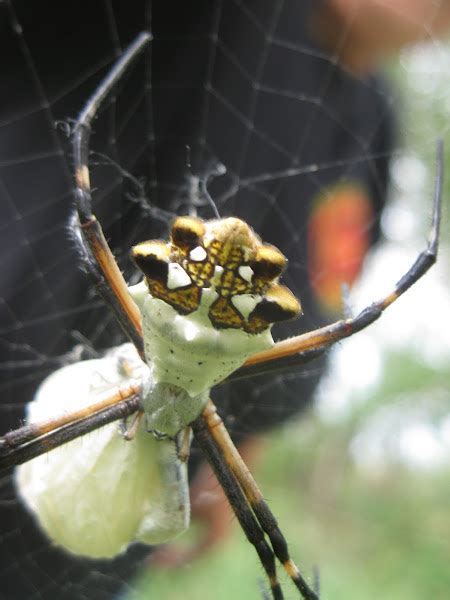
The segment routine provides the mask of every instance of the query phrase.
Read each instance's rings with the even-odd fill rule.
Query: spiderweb
[[[81,267],[79,253],[70,231],[73,187],[69,135],[74,117],[123,49],[144,27],[152,30],[154,41],[132,67],[105,103],[93,125],[90,165],[95,210],[120,266],[129,282],[137,279],[129,258],[129,246],[141,240],[166,236],[171,219],[178,213],[214,217],[199,184],[204,180],[222,216],[235,215],[248,221],[263,239],[278,246],[290,259],[284,282],[303,300],[303,320],[274,330],[277,338],[316,327],[334,318],[318,301],[309,265],[313,206],[341,181],[363,185],[371,207],[365,239],[368,244],[377,240],[389,161],[418,160],[417,132],[409,136],[407,150],[399,150],[400,134],[394,143],[392,105],[399,99],[381,79],[373,77],[356,78],[313,41],[308,24],[313,2],[217,0],[213,2],[105,2],[0,2],[0,14],[3,93],[0,118],[1,274],[0,331],[1,431],[16,427],[23,418],[23,409],[42,379],[59,365],[95,355],[122,340],[121,333],[93,291]],[[89,562],[70,557],[49,546],[16,499],[10,479],[0,482],[1,529],[0,534],[0,599],[104,599],[131,587],[130,578],[146,551],[136,546],[113,562]],[[216,397],[236,438],[284,420],[309,403],[324,366],[324,359],[297,373],[240,384],[239,388],[217,390]],[[439,123],[421,123],[426,155],[432,156]],[[423,232],[427,205],[422,208],[423,196],[415,201]],[[429,51],[444,57],[445,49],[436,40]],[[428,79],[431,87],[440,75],[438,68]],[[426,180],[422,192],[432,188]]]

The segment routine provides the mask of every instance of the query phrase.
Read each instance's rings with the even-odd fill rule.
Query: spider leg
[[[152,39],[151,34],[143,31],[125,51],[109,72],[101,84],[82,110],[74,126],[73,133],[73,147],[76,189],[75,194],[75,204],[78,217],[78,235],[77,240],[81,245],[84,262],[87,270],[94,282],[100,295],[112,311],[128,338],[133,342],[141,356],[144,355],[140,314],[128,291],[126,283],[104,236],[101,226],[93,213],[88,164],[91,123],[106,96],[118,82],[130,64]]]
[[[290,557],[286,540],[280,530],[277,522],[250,472],[233,443],[214,405],[210,400],[203,412],[203,418],[210,433],[224,457],[226,463],[236,478],[262,529],[268,536],[271,542],[274,553],[298,589],[305,600],[318,600],[318,596],[309,586],[300,573],[298,568]]]
[[[177,437],[177,453],[178,459],[182,462],[187,462],[189,458],[190,454],[191,438],[192,440],[191,432],[191,428],[188,426],[182,430]]]
[[[23,463],[62,445],[78,437],[95,430],[111,422],[128,416],[138,411],[141,407],[141,384],[133,384],[120,387],[112,394],[106,395],[98,402],[86,408],[45,422],[27,425],[9,433],[0,438],[0,473]]]
[[[121,428],[121,431],[124,440],[129,441],[133,441],[137,433],[139,426],[144,415],[144,412],[141,410],[134,414],[130,425],[127,425],[126,419],[121,421],[123,425],[123,432]]]
[[[195,438],[211,465],[219,482],[225,493],[236,516],[249,542],[254,546],[269,581],[273,600],[283,600],[284,596],[276,573],[275,556],[265,539],[264,533],[253,514],[249,504],[235,476],[230,470],[226,461],[215,441],[205,419],[200,415],[191,425]]]
[[[316,348],[302,352],[296,353],[292,355],[279,358],[272,358],[266,361],[253,364],[245,364],[231,374],[222,382],[217,385],[229,382],[247,379],[253,377],[257,377],[262,375],[288,373],[304,364],[308,363],[325,353],[327,347],[325,346],[320,348]]]
[[[248,359],[240,371],[240,377],[244,376],[247,368],[253,374],[257,374],[256,365],[261,365],[264,369],[264,363],[274,360],[278,361],[278,366],[283,367],[282,361],[294,357],[291,355],[298,355],[300,365],[307,361],[310,354],[312,359],[321,351],[342,339],[350,336],[368,326],[380,317],[383,312],[422,277],[436,261],[438,249],[441,214],[443,174],[443,144],[440,140],[437,145],[437,166],[435,182],[432,222],[429,233],[427,247],[422,251],[408,270],[395,285],[393,291],[365,308],[355,317],[341,320],[307,333],[278,342],[274,347],[269,350],[258,353]],[[292,359],[289,366],[293,366]]]

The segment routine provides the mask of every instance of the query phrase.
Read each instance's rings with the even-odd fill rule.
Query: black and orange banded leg
[[[202,417],[226,464],[237,480],[262,529],[266,533],[270,540],[275,555],[305,600],[318,600],[318,596],[310,587],[289,555],[287,543],[278,525],[277,521],[263,497],[254,479],[231,439],[213,403],[209,401],[203,412]]]
[[[75,178],[75,205],[78,217],[78,229],[81,235],[77,239],[81,248],[84,264],[96,287],[98,292],[115,316],[127,336],[136,347],[140,355],[144,356],[142,333],[140,314],[128,291],[126,283],[106,241],[100,224],[93,213],[88,164],[91,123],[104,99],[118,82],[131,63],[143,50],[152,39],[150,32],[142,32],[125,51],[89,100],[78,117],[73,129],[73,147]]]
[[[115,421],[125,418],[141,410],[142,403],[141,394],[143,385],[136,383],[130,385],[122,386],[110,393],[105,393],[100,400],[88,407],[39,423],[27,425],[6,434],[0,438],[0,475],[4,474],[12,468],[50,451],[70,441]]]
[[[354,334],[370,325],[380,317],[384,311],[419,280],[430,268],[436,261],[438,251],[442,204],[443,170],[443,144],[440,139],[437,144],[435,187],[432,214],[432,221],[428,236],[427,246],[418,256],[407,272],[399,279],[391,293],[363,309],[356,317],[341,320],[321,328],[278,342],[271,349],[256,354],[249,358],[241,368],[229,378],[233,379],[263,373],[265,364],[270,365],[270,370],[274,372],[276,365],[280,371],[284,369],[286,364],[291,369],[296,367],[295,356],[298,356],[298,364],[303,364],[338,341]]]
[[[191,425],[196,441],[208,460],[221,486],[224,491],[233,510],[248,540],[254,547],[268,578],[273,600],[283,600],[284,596],[277,576],[274,553],[266,541],[264,534],[256,519],[241,487],[223,456],[212,435],[207,421],[200,415]]]

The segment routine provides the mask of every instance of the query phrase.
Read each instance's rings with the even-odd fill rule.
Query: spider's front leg
[[[278,342],[273,348],[256,354],[248,359],[238,373],[234,373],[232,378],[242,377],[264,373],[265,369],[282,371],[286,368],[294,368],[309,361],[338,341],[354,334],[370,325],[380,317],[384,311],[417,282],[431,267],[436,261],[438,249],[442,207],[443,165],[443,142],[439,140],[437,146],[435,187],[432,214],[432,221],[428,237],[427,247],[419,255],[409,269],[396,284],[391,292],[379,300],[374,302],[365,308],[355,317],[341,320],[321,328]]]
[[[91,123],[106,96],[118,82],[133,60],[142,52],[152,39],[151,33],[142,32],[126,50],[82,110],[74,126],[72,139],[75,175],[75,204],[78,222],[73,223],[78,231],[76,238],[80,248],[85,268],[93,281],[98,292],[112,312],[129,340],[134,344],[143,359],[143,345],[141,321],[139,311],[129,294],[126,283],[105,238],[100,224],[93,213],[88,163]]]

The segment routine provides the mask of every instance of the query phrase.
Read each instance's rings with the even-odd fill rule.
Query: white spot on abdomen
[[[259,295],[251,294],[239,294],[231,297],[231,301],[234,306],[245,319],[247,319],[256,306],[261,300],[263,298]]]
[[[249,266],[247,265],[243,265],[245,266],[240,266],[238,270],[239,275],[246,281],[250,283],[252,282],[252,280],[254,273],[253,269]]]
[[[170,263],[168,269],[167,286],[169,290],[173,290],[186,287],[192,283],[191,279],[187,272],[184,270],[182,266],[177,263]]]
[[[207,254],[204,248],[200,246],[198,246],[191,251],[189,255],[189,258],[194,261],[198,262],[202,262],[203,261],[207,258]]]

